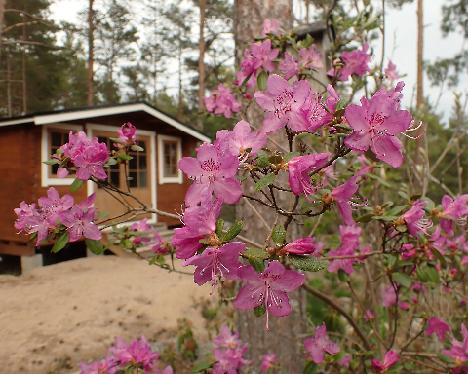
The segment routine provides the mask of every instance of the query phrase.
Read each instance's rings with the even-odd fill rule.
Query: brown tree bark
[[[3,25],[4,21],[4,15],[6,0],[0,0],[0,40],[2,36]]]
[[[94,31],[95,27],[94,20],[94,0],[89,0],[88,13],[88,63],[87,86],[87,102],[88,106],[93,106],[94,102]]]
[[[290,316],[281,318],[270,317],[270,329],[265,331],[265,318],[256,318],[253,313],[243,312],[238,313],[238,328],[242,339],[249,344],[250,354],[251,359],[257,364],[261,356],[268,352],[275,353],[281,363],[280,373],[302,372],[303,364],[302,342],[300,335],[304,334],[305,329],[304,296],[301,291],[290,295],[293,312]],[[288,29],[292,27],[292,0],[236,0],[235,5],[235,24],[236,60],[238,65],[242,57],[243,50],[260,34],[264,18],[275,18],[281,20],[283,28]],[[274,212],[252,202],[255,206],[256,213],[244,199],[237,208],[237,216],[245,222],[245,236],[262,244],[269,233],[264,224],[258,217],[259,213],[270,227],[274,225]],[[253,104],[247,114],[247,120],[255,127],[260,127],[263,119],[263,113]],[[279,205],[288,209],[291,208],[292,198],[290,194],[280,194],[275,192],[275,198]],[[275,143],[279,143],[285,148],[289,147],[286,135],[282,133],[274,137]],[[291,225],[289,231],[293,236],[297,236],[297,227]],[[253,186],[245,186],[246,194],[253,194]],[[251,367],[252,372],[258,372],[258,367]],[[277,223],[282,224],[285,219],[281,218]]]
[[[206,18],[206,0],[199,0],[199,9],[200,13],[199,20],[199,41],[198,46],[199,50],[198,69],[199,76],[198,79],[199,88],[198,89],[198,101],[199,111],[203,110],[204,106],[205,88],[205,76],[206,74],[205,69],[205,65],[204,56],[205,58],[206,45],[204,31],[205,24]]]
[[[424,49],[424,17],[423,0],[417,0],[417,9],[416,13],[417,15],[417,76],[416,99],[416,105],[417,109],[421,109],[424,104],[424,73],[423,69]]]

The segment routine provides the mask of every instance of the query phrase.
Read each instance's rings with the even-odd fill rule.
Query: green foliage
[[[258,192],[259,191],[273,183],[276,177],[277,176],[273,173],[270,173],[266,175],[261,177],[258,181],[255,182],[255,188]]]
[[[326,263],[322,261],[317,260],[314,256],[307,256],[289,255],[288,258],[291,263],[296,269],[309,272],[317,272],[322,270],[326,267]]]
[[[278,245],[283,245],[286,239],[286,235],[287,233],[284,226],[279,224],[275,226],[274,225],[272,232],[271,238],[275,244],[276,243]]]
[[[68,232],[65,231],[55,242],[51,250],[51,252],[56,253],[63,249],[68,242],[69,239]]]

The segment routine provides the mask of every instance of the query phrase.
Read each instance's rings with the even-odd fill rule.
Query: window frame
[[[83,130],[83,126],[79,125],[63,124],[58,123],[53,125],[43,125],[41,131],[41,163],[42,161],[41,170],[41,187],[58,186],[67,186],[72,184],[75,178],[64,177],[66,178],[59,178],[51,174],[51,166],[43,163],[49,159],[50,159],[51,140],[50,133],[54,130],[58,130],[61,132],[78,131]]]
[[[183,177],[181,169],[177,169],[177,176],[172,176],[170,177],[164,176],[164,141],[176,142],[176,150],[177,164],[182,157],[182,141],[180,137],[167,135],[158,135],[158,166],[159,184],[167,184],[171,183],[182,184],[183,182]]]

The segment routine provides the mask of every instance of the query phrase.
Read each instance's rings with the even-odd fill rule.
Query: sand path
[[[10,373],[64,373],[76,370],[77,362],[100,357],[117,336],[132,338],[142,335],[152,339],[163,331],[175,327],[178,318],[185,317],[193,321],[195,326],[202,326],[201,316],[193,307],[194,300],[209,296],[209,287],[200,287],[194,284],[191,277],[168,272],[135,259],[110,256],[86,258],[35,269],[22,277],[0,276],[0,373],[4,368]]]

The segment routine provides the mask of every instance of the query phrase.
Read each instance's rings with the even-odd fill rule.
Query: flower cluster
[[[39,245],[51,235],[58,236],[59,233],[65,232],[68,236],[68,242],[74,242],[84,238],[94,240],[101,240],[101,234],[95,222],[96,216],[96,211],[94,207],[95,194],[78,204],[75,204],[73,197],[69,195],[65,195],[61,197],[56,189],[52,187],[47,190],[47,196],[39,198],[37,203],[29,204],[21,202],[20,207],[15,209],[17,217],[15,224],[15,228],[21,232],[29,235],[33,234],[36,235],[36,245]]]
[[[159,354],[153,351],[147,340],[143,337],[127,343],[121,338],[117,338],[113,346],[110,348],[106,357],[98,361],[90,363],[82,363],[80,366],[80,374],[114,374],[123,370],[127,371],[129,370],[136,371],[140,370],[144,373],[165,374],[173,374],[173,370],[171,366],[161,369],[157,369]]]
[[[229,89],[222,84],[220,84],[217,89],[213,91],[211,96],[207,97],[205,100],[205,104],[207,111],[219,115],[221,114],[227,118],[231,118],[233,113],[237,113],[240,109],[240,105],[233,95]]]
[[[245,357],[244,357],[247,351],[247,345],[240,340],[238,334],[233,332],[225,325],[223,325],[220,330],[219,334],[214,338],[213,345],[215,362],[212,369],[212,374],[235,374],[240,373],[242,369],[248,362]]]

